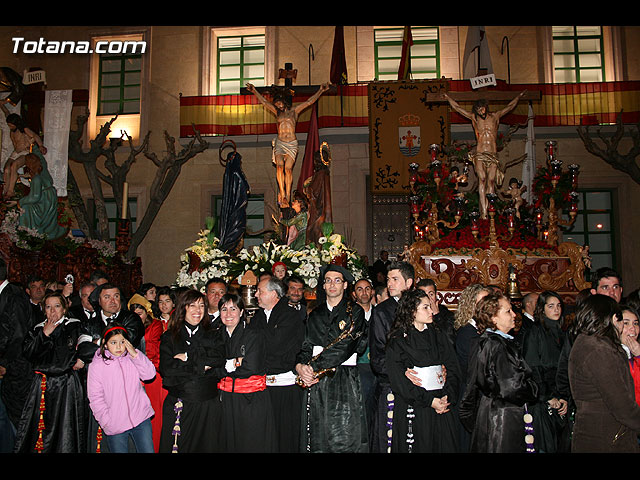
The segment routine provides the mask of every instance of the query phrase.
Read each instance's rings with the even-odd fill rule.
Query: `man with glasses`
[[[317,302],[317,306],[310,312],[307,323],[307,329],[296,367],[299,381],[306,389],[305,421],[302,426],[302,446],[304,452],[333,453],[368,453],[368,436],[357,359],[367,347],[367,326],[363,310],[357,303],[353,302],[348,294],[348,286],[355,281],[349,270],[337,265],[329,265],[321,270]]]

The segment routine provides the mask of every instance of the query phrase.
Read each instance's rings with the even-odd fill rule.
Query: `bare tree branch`
[[[598,138],[604,146],[601,146],[596,143],[589,132],[589,125],[584,128],[578,127],[577,131],[587,151],[592,154],[599,157],[615,169],[628,174],[636,183],[640,184],[640,167],[637,162],[636,159],[640,153],[640,137],[638,133],[640,130],[640,124],[636,124],[636,129],[630,131],[630,135],[632,139],[632,145],[626,154],[619,151],[621,142],[625,133],[625,129],[622,120],[622,110],[617,117],[615,133],[609,137],[603,135],[600,128],[596,132]]]
[[[132,237],[127,257],[131,259],[135,258],[138,247],[148,232],[160,209],[170,192],[181,172],[182,166],[192,158],[209,148],[208,142],[204,141],[194,125],[195,137],[177,154],[175,147],[175,139],[165,131],[164,136],[167,153],[160,161],[156,154],[148,151],[148,142],[143,154],[158,167],[150,188],[150,202]]]
[[[88,120],[89,113],[77,116],[77,129],[69,131],[69,158],[82,164],[92,191],[98,223],[97,231],[90,232],[102,240],[107,240],[109,237],[109,227],[101,181],[107,181],[97,167],[97,159],[105,153],[103,146],[107,143],[108,136],[111,130],[111,125],[118,118],[116,116],[102,126],[96,138],[90,141],[90,147],[88,151],[84,151],[82,144],[82,139],[85,126]]]

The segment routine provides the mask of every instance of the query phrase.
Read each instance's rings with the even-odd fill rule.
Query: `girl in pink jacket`
[[[109,325],[102,336],[100,349],[97,350],[88,370],[87,391],[90,407],[104,434],[111,453],[128,453],[128,438],[131,437],[138,453],[154,453],[152,436],[151,417],[155,414],[141,381],[152,380],[156,373],[154,365],[142,352],[134,348],[127,338],[127,330],[119,325]]]

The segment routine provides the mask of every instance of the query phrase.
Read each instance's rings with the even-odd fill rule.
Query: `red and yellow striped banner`
[[[640,122],[640,81],[569,84],[507,84],[499,80],[496,90],[518,92],[524,90],[541,92],[541,100],[532,103],[536,126],[571,126],[615,123],[618,115],[622,112],[622,121],[627,124]],[[180,137],[193,136],[193,126],[203,135],[252,135],[273,134],[277,132],[275,118],[258,101],[253,95],[221,95],[180,97]],[[318,101],[318,128],[345,127],[367,127],[369,123],[367,83],[337,87],[322,95]],[[526,123],[528,112],[527,102],[522,102],[502,120],[506,124]],[[451,80],[448,89],[453,92],[473,91],[468,80]],[[309,108],[299,118],[297,132],[307,132],[310,118]],[[450,112],[450,123],[468,124],[468,120],[454,112]],[[294,104],[306,100],[311,94],[294,96]]]
[[[223,95],[219,96],[204,96],[180,97],[180,137],[192,136],[194,126],[203,135],[257,135],[277,133],[275,117],[265,109],[253,95]],[[336,87],[322,95],[318,101],[318,124],[319,128],[368,126],[367,85],[345,85]],[[310,108],[302,112],[298,120],[297,132],[308,132],[311,112]],[[294,105],[305,101],[310,95],[295,95],[293,99]]]

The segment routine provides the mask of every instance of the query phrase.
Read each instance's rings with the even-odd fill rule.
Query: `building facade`
[[[85,133],[86,148],[102,126],[120,112],[111,129],[116,135],[124,129],[138,145],[149,131],[149,150],[161,157],[166,150],[164,131],[184,146],[192,139],[185,135],[184,99],[238,95],[245,82],[263,86],[282,84],[281,69],[297,70],[293,87],[314,87],[329,81],[336,26],[235,26],[1,27],[0,65],[22,72],[39,69],[46,73],[46,89],[87,91],[87,104],[73,106],[74,118],[88,107],[89,115]],[[640,81],[640,59],[636,52],[640,39],[639,27],[490,26],[485,28],[483,48],[469,48],[478,30],[465,26],[413,26],[412,79],[469,80],[469,72],[489,71],[513,90],[519,85],[610,84]],[[194,242],[207,217],[214,216],[220,201],[224,168],[219,159],[219,148],[226,139],[232,139],[243,158],[243,169],[251,187],[252,198],[248,214],[251,229],[267,228],[275,212],[276,182],[271,157],[272,133],[244,133],[240,135],[205,135],[210,148],[187,162],[137,253],[142,259],[144,279],[161,285],[174,282],[183,250]],[[612,265],[622,273],[628,292],[640,283],[640,274],[634,268],[640,261],[633,239],[640,233],[640,219],[635,213],[635,205],[640,205],[640,184],[586,151],[575,123],[536,126],[536,158],[543,159],[546,140],[557,140],[563,164],[580,164],[581,223],[565,235],[579,243],[589,243],[598,263]],[[410,216],[406,199],[376,195],[371,189],[369,127],[366,121],[355,125],[320,127],[320,140],[330,144],[332,154],[331,177],[334,225],[360,253],[374,261],[381,247],[400,254],[403,244],[412,239],[407,223],[396,222],[404,208]],[[364,86],[372,82],[396,80],[404,27],[376,26],[344,26],[343,32],[348,84]],[[150,184],[156,169],[147,157],[139,156],[127,177],[131,215],[140,219],[149,203]],[[524,132],[517,132],[502,154],[506,160],[522,155],[526,138]],[[634,84],[614,107],[629,113],[640,110]],[[473,140],[472,127],[464,121],[451,121],[451,139]],[[69,162],[88,205],[92,194],[81,165]],[[631,132],[638,125],[628,125],[619,150],[625,154],[632,146]],[[295,183],[302,163],[306,132],[299,131],[300,150],[294,171]],[[593,134],[599,127],[606,137],[616,130],[609,120],[603,125],[589,126]],[[138,42],[145,50],[123,54],[123,42]],[[105,54],[95,53],[99,44],[106,47]],[[128,147],[124,145],[118,153],[125,158]],[[516,169],[506,175],[520,176]],[[366,107],[359,116],[367,118]]]

